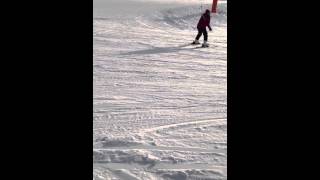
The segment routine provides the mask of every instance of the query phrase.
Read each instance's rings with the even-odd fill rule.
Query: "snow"
[[[94,13],[93,24],[93,112],[93,180],[129,180],[133,179],[154,180],[212,179],[227,179],[227,47],[227,1],[219,1],[217,14],[212,14],[212,23],[213,31],[209,33],[209,48],[197,48],[188,44],[193,40],[197,32],[195,27],[203,10],[211,7],[211,0],[93,0]]]

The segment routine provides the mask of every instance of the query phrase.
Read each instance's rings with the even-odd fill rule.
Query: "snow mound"
[[[96,139],[96,143],[97,142],[101,143],[103,148],[118,147],[125,147],[138,145],[142,144],[138,142],[132,137],[128,138],[115,138],[104,137]]]
[[[196,29],[196,26],[201,15],[204,11],[206,9],[210,9],[211,4],[204,4],[203,6],[199,6],[199,4],[191,4],[181,7],[172,8],[164,10],[161,10],[157,12],[152,15],[147,13],[146,17],[141,18],[143,19],[148,19],[149,17],[149,23],[156,24],[161,27],[169,26],[170,27],[177,28],[181,30],[188,29]],[[225,27],[227,23],[227,3],[219,3],[219,8],[217,9],[217,13],[213,14],[211,14],[211,25],[214,27],[218,26],[222,26]]]
[[[142,165],[147,165],[151,166],[156,165],[154,164],[160,160],[160,159],[142,150],[94,150],[93,153],[93,159],[94,163],[121,163],[130,164],[134,163]]]
[[[158,170],[156,173],[165,180],[187,180],[192,179],[211,180],[224,180],[226,179],[221,172],[214,170],[200,170],[195,169],[191,170]]]

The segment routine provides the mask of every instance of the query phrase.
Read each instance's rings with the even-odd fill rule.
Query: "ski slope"
[[[203,10],[211,7],[210,0],[203,0],[203,6],[196,0],[93,0],[94,13],[93,18],[93,125],[93,180],[183,180],[199,179],[214,180],[227,179],[227,5],[226,1],[219,1],[218,14],[212,14],[211,24],[213,31],[209,33],[209,48],[198,48],[187,44],[193,41],[197,33],[196,25]]]

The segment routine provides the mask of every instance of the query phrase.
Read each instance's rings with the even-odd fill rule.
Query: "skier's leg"
[[[206,28],[203,32],[204,36],[204,41],[207,42],[208,38],[208,34],[206,30]]]
[[[201,38],[202,33],[198,27],[198,33],[195,39],[192,43],[193,44],[201,44],[199,42],[200,36]]]
[[[202,34],[201,28],[200,30],[198,27],[198,33],[196,37],[197,42],[200,38]]]
[[[207,42],[208,38],[208,34],[206,30],[206,28],[203,33],[204,35],[204,41],[202,46],[204,47],[208,47],[208,43]]]

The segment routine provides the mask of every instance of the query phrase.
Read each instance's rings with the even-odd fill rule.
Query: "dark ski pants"
[[[199,40],[202,34],[204,35],[204,41],[207,41],[208,39],[208,35],[206,29],[207,28],[196,28],[198,29],[198,33],[196,37],[196,40]]]

